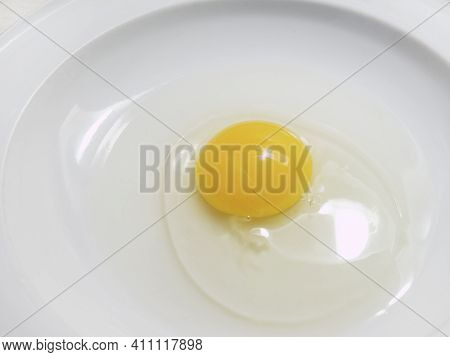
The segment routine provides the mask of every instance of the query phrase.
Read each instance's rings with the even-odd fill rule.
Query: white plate
[[[31,20],[37,27],[178,132],[185,133],[198,121],[219,115],[233,115],[258,111],[291,117],[402,36],[446,2],[362,2],[344,1],[290,2],[235,1],[194,3],[190,1],[120,1],[63,1],[55,1]],[[140,143],[166,144],[175,142],[178,137],[36,30],[23,23],[0,37],[0,156],[1,160],[0,313],[0,329],[4,334],[71,284],[162,214],[161,196],[138,193],[138,153]],[[166,227],[162,221],[14,330],[11,335],[434,335],[437,331],[401,304],[393,304],[386,312],[350,323],[323,321],[297,325],[262,325],[230,314],[201,293],[179,265],[171,246]],[[449,234],[450,127],[448,97],[450,92],[449,59],[450,8],[446,8],[344,84],[367,97],[405,125],[429,164],[434,189],[440,195],[424,267],[402,300],[441,329],[450,334]],[[219,86],[224,76],[235,74],[235,88]],[[298,76],[285,75],[291,71],[308,72],[308,80],[299,83]]]

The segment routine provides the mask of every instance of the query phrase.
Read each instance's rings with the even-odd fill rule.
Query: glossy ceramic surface
[[[164,213],[161,194],[139,194],[139,144],[161,145],[176,143],[177,136],[127,98],[123,92],[182,135],[208,119],[262,113],[287,119],[308,106],[392,43],[444,3],[435,1],[413,5],[330,1],[246,2],[136,1],[99,1],[57,1],[32,19],[33,23],[80,60],[74,59],[40,33],[23,24],[0,37],[0,129],[1,187],[0,275],[2,283],[0,299],[1,330],[5,332],[72,283]],[[419,274],[401,298],[429,320],[450,334],[449,240],[450,178],[450,130],[448,96],[450,89],[448,36],[450,9],[444,10],[342,85],[361,95],[381,112],[366,111],[365,102],[338,89],[309,113],[355,137],[365,125],[362,117],[358,127],[344,119],[385,113],[407,129],[415,150],[407,150],[383,127],[356,140],[368,154],[382,144],[385,168],[395,178],[398,167],[389,163],[390,151],[407,152],[401,172],[406,194],[414,192],[420,197],[433,197],[429,220],[422,222],[423,215],[416,217],[426,233],[427,244]],[[385,311],[349,321],[320,321],[297,324],[260,324],[229,313],[199,290],[178,262],[165,222],[160,222],[13,332],[17,335],[430,335],[437,332],[403,305],[394,303]],[[409,187],[407,172],[422,169],[425,160],[431,187]],[[89,65],[93,72],[80,64],[79,60]]]

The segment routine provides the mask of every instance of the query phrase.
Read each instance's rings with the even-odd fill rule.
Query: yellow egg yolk
[[[312,173],[312,160],[307,146],[296,136],[288,130],[278,124],[262,121],[248,121],[235,124],[226,128],[216,135],[200,150],[195,169],[197,190],[210,205],[221,212],[235,216],[250,217],[264,217],[274,215],[284,211],[298,202],[304,193],[308,190]]]

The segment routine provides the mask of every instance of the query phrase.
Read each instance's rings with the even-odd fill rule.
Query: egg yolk
[[[232,125],[219,132],[200,150],[195,169],[197,190],[206,201],[214,208],[224,213],[236,216],[249,217],[265,217],[274,215],[284,211],[298,202],[304,193],[308,190],[312,173],[312,160],[307,146],[295,135],[278,124],[262,121],[248,121]]]

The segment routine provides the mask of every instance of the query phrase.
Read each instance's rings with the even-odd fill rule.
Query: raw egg
[[[188,199],[189,192],[179,192],[174,184],[164,196],[165,206],[170,209],[186,201],[166,217],[171,239],[180,262],[197,286],[211,299],[235,314],[257,321],[291,323],[325,319],[339,315],[344,320],[360,313],[368,315],[384,311],[393,298],[357,270],[355,266],[380,284],[399,294],[410,286],[416,259],[417,243],[407,232],[408,227],[397,189],[385,176],[383,170],[352,141],[352,137],[318,121],[306,121],[287,127],[268,121],[250,121],[246,118],[238,122],[224,118],[206,122],[186,136],[195,148],[196,157],[190,157],[175,149],[168,161],[171,168],[179,167],[180,178],[186,182],[195,177],[197,193]],[[236,145],[232,157],[227,150],[220,151],[223,145]],[[247,157],[244,149],[247,145],[258,149]],[[400,143],[402,131],[396,132]],[[272,184],[281,190],[273,190]]]

